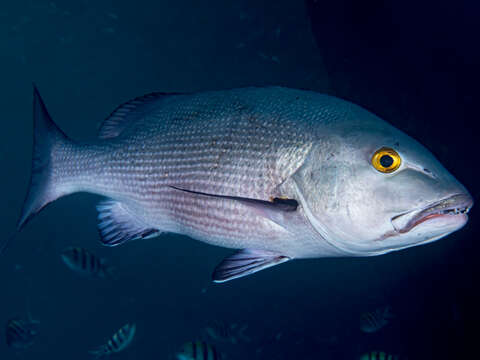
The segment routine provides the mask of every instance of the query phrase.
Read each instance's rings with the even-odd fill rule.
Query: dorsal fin
[[[154,92],[136,98],[120,105],[103,121],[99,129],[99,138],[104,139],[113,138],[119,135],[129,123],[138,119],[154,106],[157,101],[171,95],[177,95],[179,94],[171,93]]]

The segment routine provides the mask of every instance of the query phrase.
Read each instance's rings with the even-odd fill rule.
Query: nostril
[[[424,174],[425,173],[428,176],[434,179],[438,179],[438,178],[432,171],[427,168],[423,168],[422,170]]]

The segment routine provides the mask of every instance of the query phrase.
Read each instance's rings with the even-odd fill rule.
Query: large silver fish
[[[108,198],[98,205],[99,228],[104,245],[113,246],[137,239],[152,237],[164,232],[179,233],[210,244],[241,250],[221,262],[214,271],[213,280],[219,282],[241,277],[292,259],[341,256],[372,256],[431,242],[452,233],[466,224],[473,201],[466,189],[419,143],[371,113],[347,101],[313,92],[277,87],[247,88],[189,94],[172,94],[154,93],[130,101],[118,107],[102,124],[97,142],[81,143],[69,139],[51,119],[38,91],[34,89],[34,154],[30,187],[18,225],[18,230],[47,204],[62,196],[81,191],[99,194]]]

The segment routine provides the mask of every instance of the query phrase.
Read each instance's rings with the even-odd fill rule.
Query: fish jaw
[[[391,221],[396,233],[406,233],[425,222],[434,223],[432,222],[438,223],[439,226],[446,225],[458,226],[459,229],[466,224],[468,220],[468,213],[473,205],[473,200],[469,194],[456,194],[429,205],[422,209],[414,210],[393,217]]]
[[[421,208],[402,213],[391,218],[393,230],[386,233],[375,241],[382,243],[382,242],[392,244],[386,247],[386,252],[404,249],[413,246],[426,244],[440,239],[462,228],[468,221],[468,214],[474,203],[472,197],[467,193],[450,196]],[[396,247],[393,245],[402,239],[403,246]],[[403,242],[405,238],[410,238],[410,241]],[[424,238],[420,241],[416,240],[418,238]]]

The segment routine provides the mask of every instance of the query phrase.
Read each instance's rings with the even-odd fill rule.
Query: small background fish
[[[87,249],[78,247],[69,247],[62,252],[61,257],[64,263],[72,270],[79,274],[84,275],[103,278],[108,277],[113,278],[113,268],[105,263],[104,259],[99,258]]]
[[[367,333],[371,333],[379,331],[381,329],[389,323],[391,319],[395,317],[391,310],[390,306],[383,306],[385,307],[378,308],[370,312],[366,312],[361,315],[360,322],[360,328],[363,332]]]
[[[30,347],[34,344],[34,340],[38,333],[39,321],[31,319],[24,319],[17,317],[8,320],[6,327],[5,334],[6,338],[6,342],[9,347],[17,349],[26,349]]]
[[[131,343],[135,335],[136,329],[136,325],[128,323],[123,326],[116,332],[115,332],[107,342],[107,343],[89,352],[97,359],[105,357],[111,355],[111,354],[120,352],[126,349]]]
[[[206,342],[202,341],[197,341],[193,342],[189,342],[183,345],[181,350],[176,355],[176,360],[221,360],[220,354],[217,351],[214,346]]]
[[[381,351],[372,351],[362,355],[357,359],[360,360],[408,360],[405,358],[401,358],[399,355],[391,354]]]
[[[221,320],[211,320],[205,328],[205,332],[213,341],[230,342],[233,344],[237,344],[241,341],[250,342],[251,338],[245,334],[249,324],[228,323]]]

